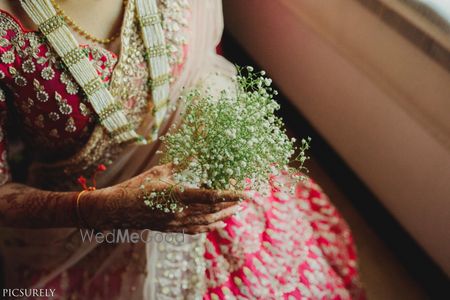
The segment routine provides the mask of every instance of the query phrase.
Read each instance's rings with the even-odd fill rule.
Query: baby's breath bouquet
[[[298,173],[304,169],[303,164],[307,158],[304,153],[309,147],[309,139],[303,141],[298,149],[294,146],[295,140],[289,139],[284,128],[283,121],[274,114],[279,109],[279,105],[273,98],[277,93],[271,86],[271,79],[265,77],[264,71],[256,73],[250,66],[244,70],[240,69],[234,79],[234,88],[224,90],[217,96],[213,96],[204,91],[193,89],[186,93],[181,99],[185,102],[186,108],[183,114],[183,121],[181,125],[165,136],[161,138],[165,145],[165,151],[161,163],[173,163],[175,170],[174,179],[176,183],[211,189],[241,190],[248,189],[258,190],[269,182],[269,175],[276,170],[284,169],[294,176],[300,177]],[[300,154],[294,159],[300,161],[300,166],[295,169],[289,168],[288,164],[297,150]]]

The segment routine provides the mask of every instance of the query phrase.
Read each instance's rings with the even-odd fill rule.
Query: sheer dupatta
[[[105,284],[102,296],[111,299],[165,299],[174,299],[173,294],[177,297],[195,298],[202,294],[204,285],[203,246],[203,236],[186,237],[182,246],[167,245],[162,247],[158,243],[118,244],[110,245],[98,244],[94,241],[82,241],[80,233],[77,229],[54,229],[42,230],[2,229],[2,239],[11,241],[20,240],[17,244],[2,245],[8,286],[23,286],[28,283],[32,287],[55,287],[61,297],[62,293],[77,294],[84,299],[98,291],[99,284]],[[175,82],[171,84],[169,97],[170,103],[174,105],[184,89],[195,86],[202,87],[214,87],[218,90],[232,82],[228,79],[236,72],[231,64],[215,53],[216,46],[220,40],[223,28],[223,18],[220,0],[186,0],[191,10],[189,22],[187,56],[183,67]],[[110,186],[137,175],[158,163],[156,152],[162,145],[158,141],[146,146],[129,145],[120,149],[120,154],[98,179],[98,187]],[[160,133],[165,134],[171,125],[179,121],[182,107],[178,107],[166,119],[161,126]],[[138,132],[143,135],[150,135],[153,124],[152,117],[144,115]],[[31,178],[46,177],[45,168],[35,167]],[[173,257],[188,263],[181,268]],[[27,273],[27,281],[23,280],[24,267]],[[100,136],[94,143],[105,142]],[[164,271],[177,272],[175,277],[168,273]],[[168,295],[167,287],[173,288]],[[107,288],[108,283],[115,288]],[[76,172],[67,175],[77,176]],[[158,263],[167,263],[163,267]],[[62,187],[66,182],[61,182]]]
[[[229,78],[235,73],[234,66],[222,57],[216,54],[216,47],[220,41],[223,29],[223,20],[221,4],[220,0],[207,1],[191,0],[191,18],[189,26],[188,49],[187,59],[180,75],[176,81],[172,84],[169,98],[172,105],[175,104],[180,95],[184,90],[194,86],[205,87],[213,85],[221,86],[230,84]],[[156,152],[162,144],[158,141],[148,146],[138,146],[130,145],[121,155],[121,156],[108,171],[99,181],[101,185],[108,185],[126,180],[157,164],[159,158]],[[173,124],[178,122],[180,112],[183,108],[178,105],[178,109],[169,116],[166,121],[162,124],[161,129],[162,134],[168,131],[169,127]],[[143,133],[147,133],[151,127],[149,123],[141,129]]]

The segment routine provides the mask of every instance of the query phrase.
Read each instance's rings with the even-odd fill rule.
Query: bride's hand
[[[147,178],[151,178],[145,185],[146,189],[151,190],[162,191],[171,186],[172,169],[170,164],[155,167],[120,184],[107,188],[81,194],[79,205],[81,217],[87,226],[99,229],[127,228],[134,229],[149,229],[168,232],[183,232],[191,234],[209,231],[224,225],[222,220],[236,213],[239,209],[239,201],[244,196],[234,192],[187,188],[182,191],[176,188],[172,191],[185,207],[181,212],[173,213],[166,213],[156,209],[152,209],[144,204],[143,193],[140,187]]]

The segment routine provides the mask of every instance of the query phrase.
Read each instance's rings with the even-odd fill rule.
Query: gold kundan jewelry
[[[54,7],[57,12],[57,14],[64,18],[65,21],[67,25],[80,35],[84,37],[88,40],[92,41],[99,44],[107,45],[111,43],[119,37],[120,37],[120,30],[112,36],[108,38],[99,38],[88,32],[79,25],[70,17],[67,14],[59,5],[56,1],[57,0],[50,0]],[[123,5],[124,9],[127,6],[128,0],[124,0]]]

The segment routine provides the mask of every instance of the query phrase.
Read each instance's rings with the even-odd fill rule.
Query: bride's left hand
[[[183,189],[173,186],[172,175],[173,170],[170,164],[156,166],[145,172],[120,184],[110,187],[83,194],[80,200],[80,204],[88,224],[97,229],[127,228],[132,229],[149,229],[167,232],[183,232],[191,234],[210,231],[225,226],[222,221],[240,210],[240,201],[245,196],[237,192],[202,189],[184,187]],[[182,211],[169,213],[156,209],[152,209],[144,204],[142,185],[144,184],[147,191],[165,191],[169,188],[173,187],[172,193],[184,208]]]

